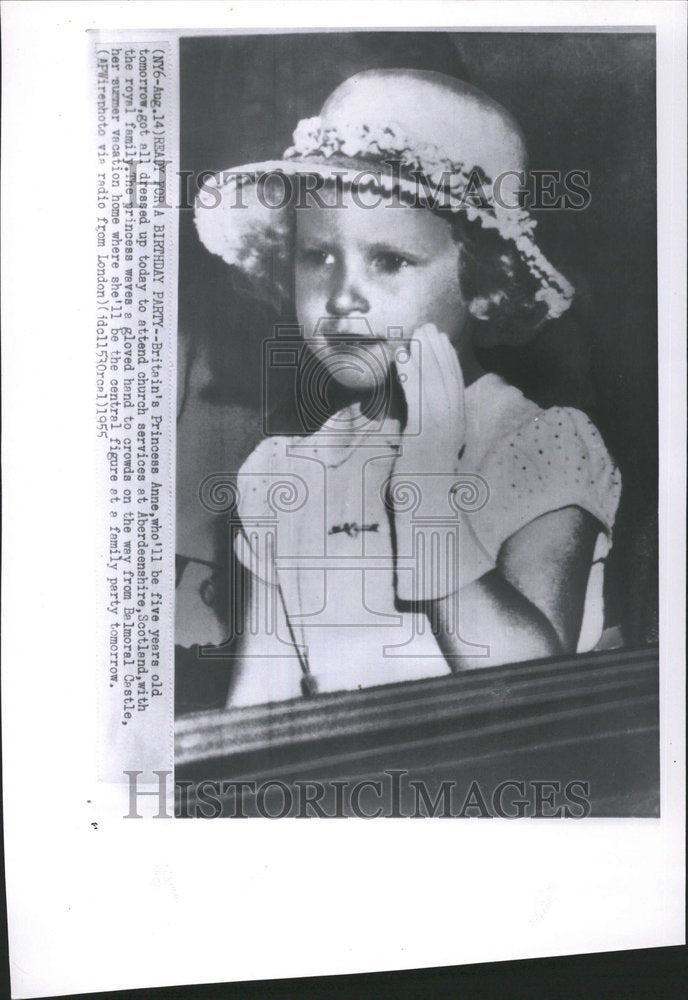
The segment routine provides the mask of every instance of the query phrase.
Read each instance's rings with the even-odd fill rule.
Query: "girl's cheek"
[[[304,326],[304,332],[308,337],[311,328],[314,324],[313,316],[314,310],[317,311],[311,295],[305,292],[305,290],[297,287],[295,298],[295,305],[297,322]]]

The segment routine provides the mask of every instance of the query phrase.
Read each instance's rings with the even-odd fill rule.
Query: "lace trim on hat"
[[[503,238],[513,242],[531,272],[542,286],[535,298],[548,304],[548,318],[556,318],[568,309],[574,294],[573,286],[548,261],[534,242],[533,235],[537,223],[524,208],[505,208],[494,201],[493,184],[478,165],[469,168],[464,164],[443,156],[435,143],[411,141],[395,123],[360,123],[336,126],[325,124],[319,116],[300,120],[293,134],[293,145],[285,151],[284,160],[298,161],[316,157],[328,159],[337,155],[353,158],[376,159],[387,156],[401,161],[405,169],[422,173],[444,197],[443,205],[453,211],[464,211],[470,221],[478,221],[483,227],[496,229]],[[417,181],[397,176],[394,185],[405,191],[418,191]],[[477,180],[480,186],[481,205],[468,201],[467,195]],[[380,177],[383,186],[388,178]]]
[[[412,196],[416,203],[426,204],[421,176],[434,187],[433,199],[441,198],[441,206],[453,212],[463,212],[470,221],[477,221],[483,228],[496,230],[502,238],[512,242],[529,271],[540,286],[534,297],[547,305],[547,319],[556,319],[568,309],[574,296],[574,287],[543,255],[533,238],[536,222],[524,208],[507,209],[493,202],[493,183],[478,166],[468,169],[465,165],[442,156],[437,146],[431,143],[412,143],[394,123],[380,125],[364,124],[332,127],[317,117],[301,120],[294,133],[294,143],[285,153],[283,159],[251,164],[210,177],[203,187],[227,191],[231,196],[220,201],[221,211],[195,210],[195,223],[202,242],[228,264],[250,274],[260,267],[260,256],[251,242],[251,233],[257,229],[274,240],[280,239],[280,211],[268,206],[255,205],[255,211],[237,212],[232,209],[232,190],[270,174],[296,175],[306,173],[317,173],[324,178],[355,183],[362,188],[376,188],[386,195],[404,194]],[[368,172],[360,182],[356,180],[361,168],[342,167],[341,158],[375,161],[386,158],[399,162],[406,175]],[[479,205],[469,200],[477,179],[483,197]]]

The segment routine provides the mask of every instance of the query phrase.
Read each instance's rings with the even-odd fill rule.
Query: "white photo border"
[[[3,3],[3,470],[3,744],[8,908],[13,996],[30,997],[90,991],[377,971],[684,944],[685,467],[686,383],[685,352],[685,6],[677,3],[486,3],[478,2],[266,3]],[[526,820],[461,823],[251,821],[247,823],[122,822],[122,791],[96,782],[94,539],[96,535],[93,412],[93,200],[90,29],[151,29],[180,32],[371,28],[631,30],[656,28],[658,77],[661,778],[661,819],[604,819],[556,824]]]

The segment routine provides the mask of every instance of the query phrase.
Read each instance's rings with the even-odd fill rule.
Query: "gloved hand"
[[[461,584],[460,559],[468,555],[473,579],[476,567],[481,572],[491,568],[474,535],[458,499],[467,476],[461,464],[465,446],[465,386],[459,359],[447,336],[430,323],[415,330],[412,340],[397,353],[397,374],[406,399],[408,415],[393,473],[388,483],[387,502],[394,514],[396,557],[396,591],[399,598],[406,601],[422,602],[442,598],[458,590]]]

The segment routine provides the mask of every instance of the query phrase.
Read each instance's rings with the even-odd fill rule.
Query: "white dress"
[[[403,610],[395,603],[397,572],[390,515],[385,500],[385,485],[392,474],[401,440],[399,423],[389,418],[374,428],[355,405],[337,414],[310,437],[275,437],[264,440],[244,463],[238,477],[238,509],[242,525],[236,544],[237,556],[252,576],[251,614],[243,644],[243,662],[229,700],[232,705],[260,704],[300,697],[305,662],[316,679],[319,692],[347,690],[447,674],[449,670],[424,615]],[[582,412],[569,408],[542,409],[496,375],[487,374],[467,388],[465,397],[466,431],[461,467],[486,487],[490,497],[463,509],[479,545],[471,545],[468,563],[460,567],[461,587],[494,568],[502,543],[527,523],[550,511],[575,504],[593,515],[601,525],[589,577],[578,651],[593,649],[603,629],[603,574],[621,489],[620,476],[596,428]]]

